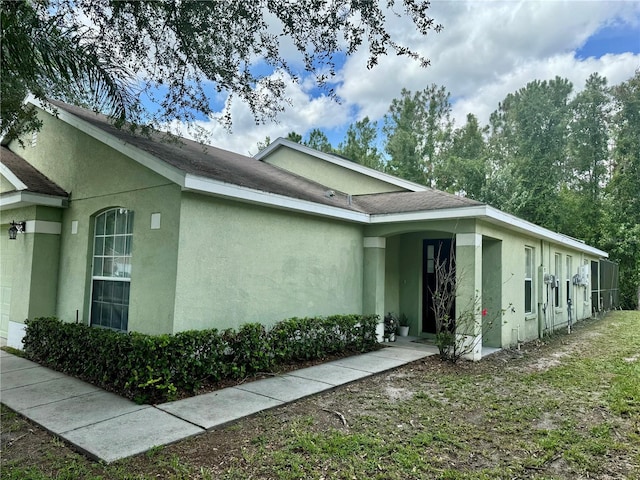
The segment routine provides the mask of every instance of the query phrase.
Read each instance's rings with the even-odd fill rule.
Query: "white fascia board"
[[[375,224],[440,220],[448,220],[468,218],[475,218],[487,221],[512,230],[557,244],[564,245],[585,253],[600,257],[608,258],[608,253],[573,238],[547,229],[487,205],[439,210],[386,214],[371,215],[370,223]]]
[[[61,197],[42,194],[24,191],[17,191],[15,192],[9,192],[0,196],[0,207],[4,209],[13,209],[35,205],[62,208],[66,208],[68,205],[68,199],[65,197]]]
[[[26,190],[28,187],[4,164],[0,163],[0,174],[4,177],[14,186],[16,190]]]
[[[54,106],[57,112],[57,118],[66,123],[119,152],[158,174],[179,185],[184,187],[184,172],[160,160],[154,156],[130,144],[79,118],[68,112],[61,107]],[[39,108],[53,115],[53,112],[34,98],[29,101]]]
[[[267,157],[278,148],[282,146],[287,147],[342,167],[399,187],[412,191],[426,191],[428,187],[396,177],[339,157],[334,155],[319,151],[304,145],[279,137],[266,148],[254,155],[255,159],[262,160]]]
[[[473,218],[484,215],[484,206],[477,206],[473,207],[453,208],[436,210],[383,214],[375,214],[371,215],[371,224],[410,222],[430,220],[445,220],[450,219]]]
[[[608,258],[608,253],[587,244],[575,238],[552,231],[512,215],[490,206],[486,206],[488,220],[501,224],[524,233],[531,234],[535,236],[560,245],[565,245],[585,253],[600,257]]]
[[[186,174],[184,189],[201,193],[216,195],[251,203],[255,203],[299,212],[361,223],[369,223],[369,214],[362,213],[327,205],[320,204],[305,200],[297,199],[283,195],[266,192],[226,183],[212,179]]]

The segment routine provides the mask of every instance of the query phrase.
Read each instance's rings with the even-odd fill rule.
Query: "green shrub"
[[[206,383],[229,379],[238,379],[261,372],[268,372],[286,363],[324,358],[329,355],[346,352],[363,352],[373,349],[377,345],[375,331],[378,320],[376,315],[337,315],[324,318],[293,318],[282,321],[269,330],[259,323],[244,324],[237,332],[231,329],[220,332],[215,329],[181,332],[174,335],[147,335],[133,332],[128,334],[79,324],[68,323],[49,317],[27,321],[23,349],[28,358],[65,373],[81,378],[101,387],[137,401],[151,403],[171,400],[183,395],[193,394]]]

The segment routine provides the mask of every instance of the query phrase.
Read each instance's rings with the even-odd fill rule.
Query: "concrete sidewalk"
[[[195,435],[247,416],[386,371],[437,353],[436,347],[412,344],[392,347],[327,363],[173,402],[156,405],[140,405],[81,381],[0,350],[0,402],[64,439],[91,457],[108,463]]]

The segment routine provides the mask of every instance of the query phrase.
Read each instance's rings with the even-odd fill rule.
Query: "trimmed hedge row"
[[[67,323],[51,317],[39,318],[27,321],[23,349],[28,358],[55,369],[81,378],[101,387],[142,403],[156,403],[175,399],[184,394],[194,394],[203,384],[228,379],[240,379],[258,372],[268,372],[283,364],[299,361],[320,359],[332,354],[369,351],[375,348],[378,317],[374,315],[336,315],[322,318],[293,318],[281,321],[268,331],[263,325],[255,323],[245,324],[237,331],[231,329],[220,331],[215,329],[181,332],[174,335],[147,335],[133,332],[126,334],[79,324]]]

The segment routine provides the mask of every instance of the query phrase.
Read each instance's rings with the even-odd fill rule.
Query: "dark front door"
[[[455,313],[455,303],[452,296],[456,294],[453,283],[455,272],[455,257],[454,253],[455,243],[452,239],[424,239],[423,244],[423,315],[422,329],[424,333],[436,333],[437,329],[434,297],[434,292],[440,291],[441,294],[451,297],[449,315],[453,320]]]

